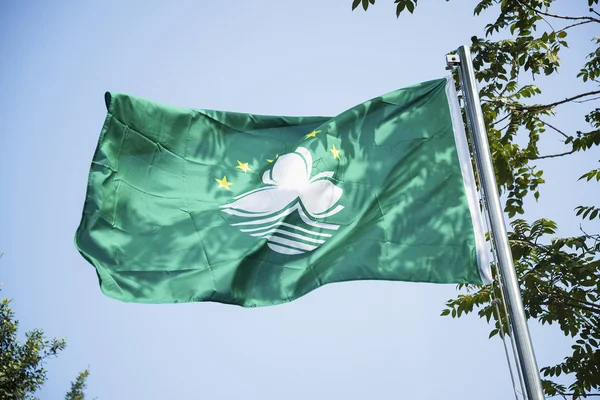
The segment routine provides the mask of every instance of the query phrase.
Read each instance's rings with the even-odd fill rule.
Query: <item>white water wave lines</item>
[[[267,244],[270,249],[278,253],[289,255],[298,255],[315,250],[327,241],[339,227],[339,225],[315,221],[309,218],[297,202],[295,205],[271,217],[265,218],[261,218],[230,224],[233,226],[240,227],[240,231],[257,238],[267,239]],[[221,211],[231,214],[240,216],[237,212],[234,214],[231,209],[226,208]],[[294,220],[292,224],[285,220],[290,220],[289,215]]]

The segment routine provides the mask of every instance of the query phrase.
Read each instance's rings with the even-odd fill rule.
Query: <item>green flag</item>
[[[74,240],[79,251],[96,269],[103,293],[118,300],[145,303],[211,301],[251,307],[287,303],[325,284],[353,280],[391,280],[440,283],[482,283],[489,279],[482,225],[464,131],[451,79],[439,79],[401,89],[358,105],[334,117],[282,117],[171,107],[124,94],[106,93],[108,113],[91,166],[82,219]]]

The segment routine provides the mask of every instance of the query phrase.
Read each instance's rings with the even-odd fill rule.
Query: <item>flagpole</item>
[[[503,213],[499,198],[489,145],[471,58],[469,47],[461,46],[458,50],[458,56],[448,56],[448,64],[453,65],[458,64],[461,84],[464,97],[468,125],[474,145],[476,161],[489,216],[493,239],[509,311],[512,329],[518,352],[520,365],[523,372],[527,394],[530,400],[543,400],[544,397],[538,368],[527,324],[518,281],[509,244]]]

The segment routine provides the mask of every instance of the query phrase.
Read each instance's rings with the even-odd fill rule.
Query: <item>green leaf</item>
[[[361,0],[353,0],[352,6],[352,10],[356,9],[361,3]]]
[[[396,13],[397,19],[401,13],[404,9],[406,5],[405,1],[403,0],[401,0],[397,5],[396,9]]]

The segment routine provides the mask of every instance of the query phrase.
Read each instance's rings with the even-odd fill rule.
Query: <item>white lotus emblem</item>
[[[235,197],[232,203],[221,206],[223,212],[246,219],[242,222],[232,224],[232,226],[241,226],[241,231],[256,237],[266,238],[270,249],[279,253],[294,255],[314,250],[324,243],[326,239],[332,236],[330,232],[338,229],[339,225],[317,221],[342,211],[344,207],[337,204],[344,191],[332,182],[333,172],[321,172],[311,178],[312,166],[312,155],[306,148],[298,147],[295,152],[282,155],[277,159],[272,168],[263,174],[262,181],[266,186]],[[298,212],[302,226],[291,224],[283,220],[292,214]]]

